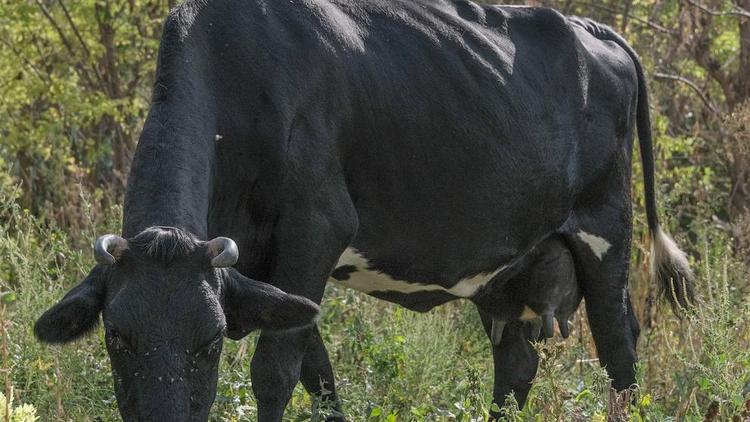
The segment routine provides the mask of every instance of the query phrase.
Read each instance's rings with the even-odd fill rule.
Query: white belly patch
[[[357,269],[350,271],[346,279],[338,279],[331,277],[329,281],[366,293],[379,292],[397,292],[406,294],[430,291],[443,291],[458,297],[467,298],[475,294],[493,278],[508,266],[504,266],[490,273],[481,273],[469,278],[461,279],[453,287],[446,287],[436,284],[414,283],[402,280],[395,279],[385,273],[371,269],[367,259],[352,248],[347,248],[340,258],[336,268],[348,265]]]

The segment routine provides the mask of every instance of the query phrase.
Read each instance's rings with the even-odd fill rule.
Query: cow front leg
[[[251,364],[251,375],[253,388],[258,404],[258,421],[282,421],[285,408],[299,379],[307,391],[316,398],[314,405],[325,413],[327,422],[344,422],[344,418],[336,391],[333,373],[326,349],[316,327],[285,333],[265,333],[261,335]]]
[[[315,327],[309,339],[307,349],[302,362],[300,379],[307,392],[316,398],[317,403],[312,404],[318,407],[319,413],[324,412],[327,422],[342,422],[345,420],[341,409],[340,401],[337,394],[332,367],[329,358],[328,354],[318,329]]]
[[[516,320],[509,321],[504,328],[499,345],[492,344],[492,317],[479,310],[484,329],[491,343],[494,363],[494,376],[493,403],[502,408],[508,395],[513,393],[519,407],[523,408],[538,367],[538,355],[531,342],[532,333],[534,330],[531,324]],[[491,411],[490,420],[500,420],[501,414],[497,412]]]
[[[334,186],[330,184],[322,189],[307,189],[294,193],[289,203],[285,205],[274,229],[275,251],[272,259],[274,263],[269,282],[289,293],[305,296],[320,304],[326,282],[335,264],[356,233],[357,219],[352,203],[345,189],[333,190]],[[302,330],[261,334],[251,365],[251,375],[253,388],[258,404],[258,420],[262,422],[277,422],[282,420],[285,408],[300,377],[310,393],[323,393],[321,399],[334,402],[334,409],[339,411],[332,371],[325,348],[315,326]],[[334,415],[331,420],[342,420],[341,416]]]
[[[306,350],[307,342],[311,332],[310,328],[294,332],[278,333],[261,333],[251,364],[251,372],[252,388],[258,404],[258,422],[276,422],[282,420],[285,408],[291,397],[292,392],[299,379],[301,363]]]

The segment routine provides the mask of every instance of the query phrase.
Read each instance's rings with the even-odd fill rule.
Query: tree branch
[[[86,57],[90,57],[90,52],[80,33],[71,16],[69,12],[62,1],[58,0],[58,3],[62,9],[68,23],[73,31],[81,46],[84,52]]]
[[[739,14],[743,16],[750,17],[750,11],[736,4],[732,4],[732,8]]]
[[[35,0],[36,4],[58,34],[65,47],[71,55],[75,55],[75,51],[73,49],[71,44],[65,35],[62,29],[52,15],[45,5],[40,2],[40,0]]]
[[[621,15],[626,16],[634,21],[638,22],[647,26],[650,28],[662,33],[674,35],[673,31],[667,28],[643,18],[638,17],[631,14],[626,14],[621,10],[601,5],[597,3],[580,1],[574,1],[573,4],[586,7],[590,7],[596,9],[601,10],[617,15]]]
[[[695,91],[707,107],[716,115],[720,117],[721,115],[720,111],[717,108],[708,98],[702,90],[692,81],[684,77],[679,75],[674,75],[657,72],[653,74],[653,77],[657,79],[677,81],[685,84]]]
[[[77,55],[71,44],[65,35],[62,29],[44,4],[39,0],[34,1],[58,34],[63,44],[72,57],[77,57]],[[80,62],[75,67],[82,78],[84,78],[90,86],[95,86],[90,76]]]
[[[0,38],[0,42],[10,49],[20,60],[24,62],[41,81],[42,81],[48,84],[49,80],[48,76],[29,60],[10,42],[4,37]]]
[[[687,3],[700,10],[713,16],[739,16],[750,17],[750,12],[736,5],[732,5],[732,11],[724,11],[711,9],[707,6],[699,3],[693,0],[686,0]]]
[[[80,44],[84,52],[84,56],[87,60],[92,70],[100,84],[102,87],[104,83],[102,76],[94,64],[90,62],[91,53],[87,45],[83,39],[79,30],[77,26],[74,22],[68,10],[64,4],[63,0],[58,0],[58,3],[62,9],[68,23]]]

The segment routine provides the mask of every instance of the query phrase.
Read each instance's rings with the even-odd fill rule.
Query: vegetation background
[[[610,396],[583,315],[578,316],[571,339],[538,345],[544,359],[527,407],[508,411],[509,420],[660,420],[750,421],[750,161],[750,0],[551,0],[526,2],[589,17],[613,26],[630,41],[644,61],[650,85],[655,134],[659,200],[664,218],[693,261],[703,302],[695,315],[680,322],[659,300],[646,275],[648,249],[639,166],[635,164],[633,197],[636,223],[630,284],[641,325],[639,383],[634,400],[623,403]],[[0,377],[3,381],[0,420],[104,421],[118,419],[102,331],[67,347],[48,347],[33,340],[32,321],[83,277],[92,264],[91,243],[101,233],[119,231],[120,205],[129,164],[148,107],[161,26],[174,0],[0,0],[0,317]],[[454,302],[426,314],[417,314],[331,285],[324,301],[323,334],[332,356],[347,413],[352,421],[482,421],[490,408],[492,370],[490,348],[471,303]],[[226,341],[213,420],[254,420],[255,406],[251,392],[248,367],[255,336],[238,342]],[[326,412],[298,387],[287,414],[289,420],[315,419]]]

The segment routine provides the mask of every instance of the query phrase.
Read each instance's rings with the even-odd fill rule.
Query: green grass
[[[322,334],[330,352],[346,414],[353,421],[483,421],[489,411],[492,380],[492,362],[489,345],[472,304],[466,301],[455,302],[421,315],[336,286],[329,286],[323,303]],[[8,356],[1,365],[9,370],[16,405],[23,403],[34,405],[41,420],[102,421],[118,419],[101,329],[87,338],[62,348],[43,345],[34,340],[31,328],[36,318],[82,278],[94,262],[85,240],[107,231],[116,231],[119,211],[115,209],[93,218],[82,231],[67,233],[36,219],[16,206],[14,190],[0,186],[0,290],[15,293],[15,300],[4,310],[8,325]],[[703,305],[685,321],[676,319],[664,305],[645,307],[651,288],[642,280],[642,267],[634,265],[632,289],[643,330],[639,345],[639,387],[618,415],[623,420],[703,420],[707,413],[718,412],[713,420],[746,420],[750,385],[750,293],[746,274],[733,259],[728,247],[729,241],[721,233],[708,232],[700,239],[702,262],[696,266]],[[525,410],[509,409],[508,420],[605,421],[610,408],[618,409],[609,393],[606,376],[597,361],[584,315],[578,315],[572,336],[566,341],[552,341],[538,346],[542,356],[539,374]],[[251,335],[239,342],[226,340],[217,397],[210,419],[217,421],[254,420],[256,409],[249,378],[249,363],[257,336]],[[298,385],[287,411],[287,421],[308,420],[326,412],[324,408],[313,412],[311,398]]]

